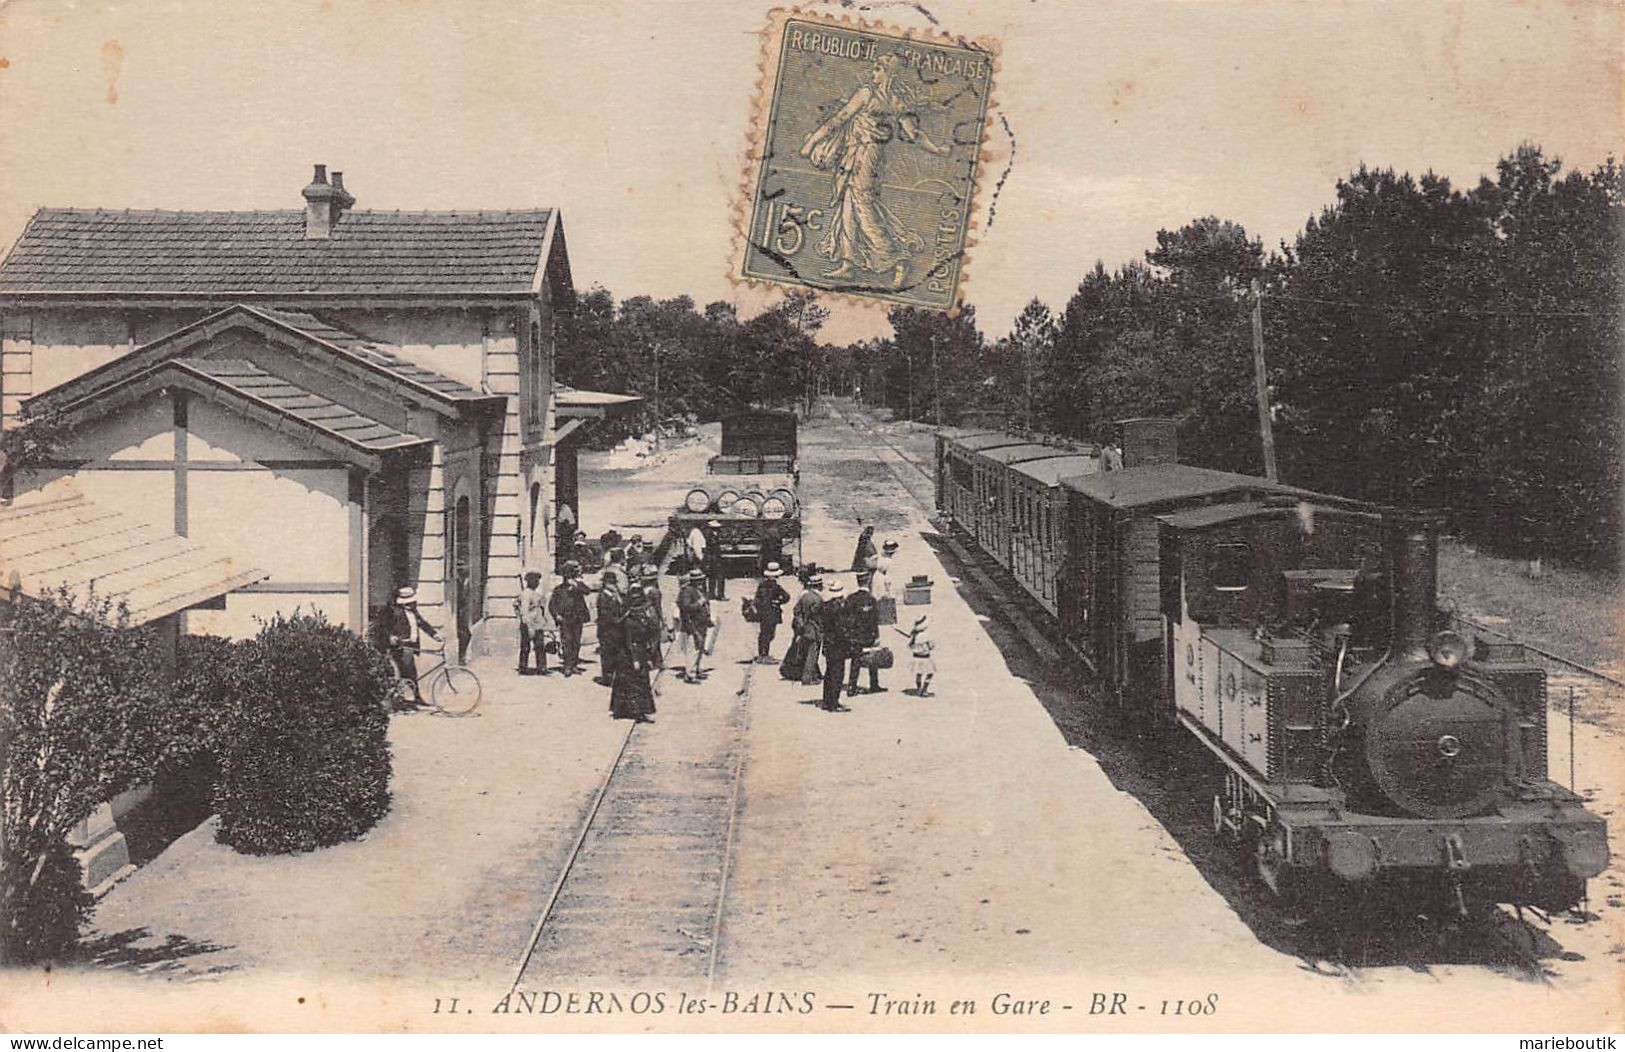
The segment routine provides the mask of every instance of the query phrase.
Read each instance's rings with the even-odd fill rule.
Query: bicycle
[[[418,674],[415,679],[419,700],[423,697],[426,684],[429,703],[442,715],[460,717],[470,714],[479,704],[482,697],[482,687],[478,676],[466,666],[451,663],[447,657],[445,647],[437,649],[422,649],[416,653],[437,656],[441,659],[429,669]],[[406,702],[405,678],[397,673],[396,680],[397,701]]]

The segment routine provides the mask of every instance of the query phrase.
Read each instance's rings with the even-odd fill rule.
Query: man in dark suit
[[[579,656],[583,627],[589,617],[585,596],[589,590],[582,580],[580,564],[572,560],[564,564],[562,576],[549,601],[549,611],[559,629],[562,670],[566,677],[581,671]]]
[[[845,598],[842,594],[842,584],[837,580],[831,580],[824,586],[824,599],[816,614],[822,639],[825,663],[821,707],[827,711],[843,712],[851,710],[840,702],[840,694],[844,673],[844,663],[849,654],[845,640],[844,613]]]
[[[594,680],[601,685],[610,686],[621,662],[624,648],[624,633],[625,601],[621,583],[622,576],[606,571],[601,579],[597,603],[597,631],[600,666],[600,676]]]
[[[844,602],[843,621],[846,627],[848,654],[851,663],[847,689],[848,697],[857,694],[860,667],[859,658],[867,650],[877,645],[879,638],[879,616],[878,605],[869,590],[873,575],[863,574],[858,577],[856,590]],[[879,684],[878,669],[872,664],[868,667],[869,687],[866,693],[880,693],[883,689]]]
[[[758,663],[771,664],[770,649],[778,627],[782,620],[782,607],[791,600],[789,595],[777,581],[783,575],[778,563],[774,562],[766,566],[754,598],[754,602],[758,625]]]

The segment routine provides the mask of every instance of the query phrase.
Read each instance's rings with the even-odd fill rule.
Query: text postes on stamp
[[[764,126],[756,130],[759,149],[740,272],[744,279],[790,284],[942,311],[955,306],[964,269],[969,226],[994,69],[993,55],[987,46],[793,14],[779,20],[769,38],[764,89],[768,95]]]

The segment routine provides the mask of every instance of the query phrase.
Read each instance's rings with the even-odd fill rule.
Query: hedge
[[[387,738],[388,698],[392,677],[382,654],[363,639],[317,615],[297,615],[270,620],[255,638],[240,644],[221,683],[233,694],[229,726],[219,748],[220,777],[214,797],[220,817],[218,839],[244,853],[258,854],[300,852],[352,839],[369,830],[388,809],[391,759]]]

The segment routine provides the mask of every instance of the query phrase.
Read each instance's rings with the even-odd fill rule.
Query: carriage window
[[[1214,591],[1237,592],[1245,590],[1250,585],[1250,547],[1239,542],[1214,545],[1209,564],[1209,579]]]

